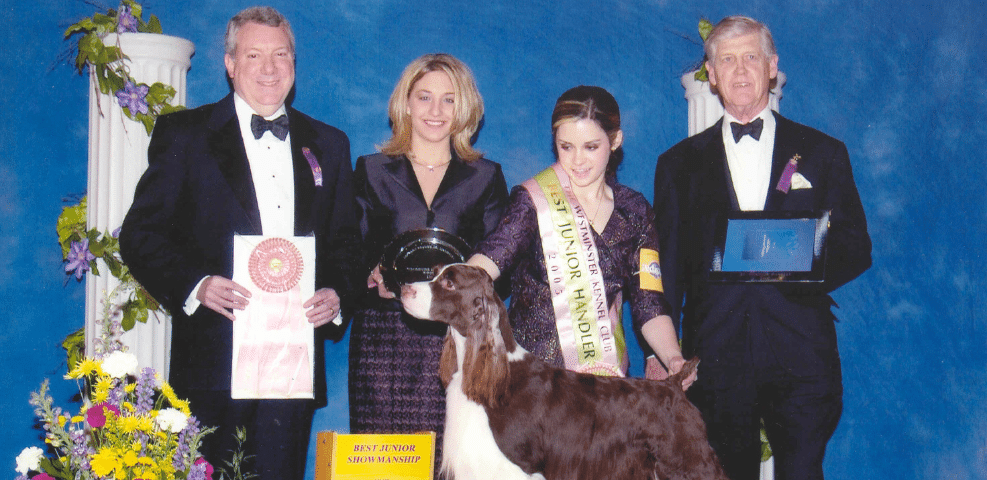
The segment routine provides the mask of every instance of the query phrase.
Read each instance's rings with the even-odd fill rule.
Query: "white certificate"
[[[314,327],[307,320],[303,303],[314,295],[315,273],[315,237],[279,237],[235,235],[233,240],[234,266],[233,280],[250,291],[249,303],[245,310],[235,312],[237,318],[233,323],[233,341],[231,393],[233,399],[313,399],[314,357]]]

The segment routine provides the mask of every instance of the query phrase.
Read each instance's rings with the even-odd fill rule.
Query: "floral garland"
[[[104,94],[113,94],[128,118],[142,123],[150,135],[157,116],[184,109],[180,106],[171,105],[170,101],[174,98],[177,90],[158,81],[152,85],[140,83],[133,79],[125,62],[128,58],[121,50],[118,36],[116,45],[105,45],[103,40],[108,33],[163,33],[157,16],[152,15],[146,24],[142,19],[142,5],[132,0],[123,0],[118,10],[110,9],[105,15],[99,13],[71,25],[63,35],[67,39],[77,34],[83,34],[78,43],[78,54],[75,61],[75,66],[81,74],[87,66],[92,69],[99,91]]]
[[[92,71],[99,92],[113,95],[127,117],[142,123],[149,135],[158,116],[185,108],[169,104],[176,94],[175,88],[159,82],[149,86],[133,79],[125,62],[128,58],[122,51],[118,40],[116,45],[105,45],[103,40],[109,33],[162,33],[160,22],[153,14],[147,23],[142,20],[143,6],[132,0],[123,0],[117,10],[110,9],[106,14],[97,13],[70,26],[63,35],[67,39],[80,33],[75,66],[80,73],[88,66]],[[158,303],[136,282],[119,256],[118,229],[111,233],[87,228],[86,211],[86,197],[77,204],[64,208],[58,219],[56,228],[61,246],[65,272],[80,282],[88,270],[99,276],[97,261],[101,258],[112,275],[120,281],[120,286],[112,293],[107,295],[106,303],[111,305],[119,295],[125,298],[114,310],[123,317],[119,325],[124,332],[132,329],[137,322],[146,323],[152,311],[163,311]],[[82,357],[85,339],[83,327],[65,338],[62,345],[68,353],[70,368]]]

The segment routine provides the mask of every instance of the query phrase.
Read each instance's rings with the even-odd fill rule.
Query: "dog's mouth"
[[[431,294],[430,282],[416,282],[401,286],[401,300],[403,307],[408,314],[420,319],[426,320],[430,320]]]

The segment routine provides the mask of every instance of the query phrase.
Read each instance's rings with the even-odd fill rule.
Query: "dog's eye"
[[[440,280],[440,284],[444,289],[449,290],[455,290],[455,286],[452,281],[447,278],[441,278]]]

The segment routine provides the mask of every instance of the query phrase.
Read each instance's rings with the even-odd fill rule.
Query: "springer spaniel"
[[[572,372],[543,363],[514,342],[504,305],[496,294],[491,279],[483,269],[458,263],[441,269],[433,280],[403,286],[401,298],[406,312],[418,318],[449,324],[439,371],[447,392],[447,409],[441,470],[448,480],[485,479],[496,480],[519,479],[620,479],[723,479],[727,479],[709,444],[701,415],[684,394],[680,383],[695,370],[698,360],[689,361],[683,371],[663,381],[603,377]]]

